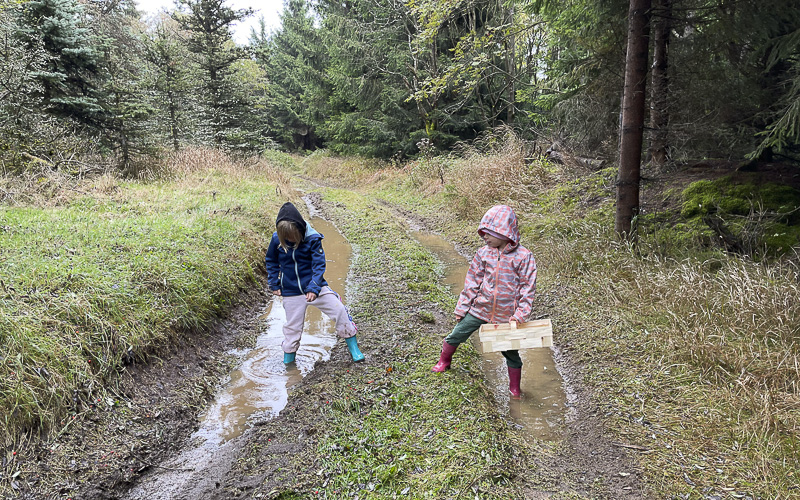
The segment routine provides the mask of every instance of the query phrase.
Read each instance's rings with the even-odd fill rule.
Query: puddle
[[[254,349],[234,353],[242,357],[241,367],[230,374],[230,380],[207,411],[195,436],[212,443],[220,443],[241,435],[248,426],[248,421],[274,417],[285,407],[288,397],[288,390],[312,370],[316,362],[329,360],[331,349],[336,342],[334,323],[313,306],[307,309],[301,344],[294,364],[284,365],[281,344],[283,340],[282,326],[286,320],[280,297],[275,297],[259,317],[259,335]],[[333,225],[323,219],[313,218],[309,221],[315,229],[324,235],[323,245],[327,261],[325,279],[334,290],[342,294],[345,290],[351,254],[350,246]]]
[[[302,339],[294,364],[284,365],[281,344],[283,340],[282,326],[285,320],[285,314],[279,297],[274,297],[258,316],[259,335],[253,349],[230,352],[241,358],[240,366],[230,374],[229,378],[200,419],[199,429],[191,436],[193,446],[165,464],[156,466],[165,471],[133,489],[127,499],[150,499],[154,498],[187,499],[200,498],[205,491],[213,490],[215,478],[222,477],[230,465],[237,440],[252,423],[276,416],[287,404],[289,390],[314,368],[315,363],[330,359],[330,352],[337,340],[334,323],[313,306],[307,309]],[[352,254],[351,246],[331,223],[312,215],[310,224],[324,236],[323,244],[327,261],[325,279],[332,288],[341,294],[345,302],[346,281]]]
[[[274,417],[285,407],[288,397],[288,390],[312,370],[316,362],[329,360],[331,349],[336,342],[334,323],[313,306],[307,309],[302,339],[294,364],[284,365],[281,344],[283,340],[282,326],[286,320],[280,297],[275,297],[259,317],[259,335],[254,349],[235,353],[242,357],[241,367],[230,374],[230,380],[207,411],[195,436],[212,443],[220,443],[241,435],[248,426],[248,421]],[[327,260],[325,278],[332,288],[342,294],[345,290],[351,254],[350,245],[332,224],[322,219],[312,218],[310,222],[315,229],[324,235],[323,244]]]
[[[522,349],[520,353],[523,363],[521,386],[523,397],[519,400],[510,399],[508,391],[508,376],[505,360],[499,352],[483,353],[477,332],[471,336],[471,340],[482,355],[482,370],[498,401],[507,406],[511,418],[536,438],[546,440],[555,440],[560,437],[568,404],[562,377],[557,371],[552,349]],[[445,276],[444,281],[456,296],[461,292],[469,263],[450,243],[437,235],[417,230],[411,235],[438,257],[444,267]]]

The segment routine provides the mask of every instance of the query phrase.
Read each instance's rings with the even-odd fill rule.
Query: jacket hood
[[[307,225],[301,214],[293,204],[287,201],[279,210],[276,221],[276,225],[280,222],[285,220],[293,223],[296,227],[301,235],[305,235],[307,231]]]
[[[313,228],[310,223],[306,223],[306,229],[304,239],[304,241],[313,238],[317,237],[323,240],[324,236]]]
[[[520,237],[517,218],[512,208],[505,205],[496,205],[487,211],[480,223],[478,232],[481,236],[484,230],[488,230],[501,235],[512,241],[507,250],[512,250],[518,246],[520,242]]]

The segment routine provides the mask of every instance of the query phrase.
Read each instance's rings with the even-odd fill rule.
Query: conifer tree
[[[146,59],[150,64],[149,79],[148,86],[154,90],[154,104],[161,112],[156,114],[156,126],[162,137],[168,141],[173,149],[177,151],[182,143],[189,140],[192,134],[192,121],[190,109],[197,104],[191,91],[193,80],[192,76],[194,67],[186,47],[182,42],[178,24],[171,18],[167,17],[158,20],[148,37],[146,48]]]
[[[98,126],[102,122],[103,108],[98,95],[106,76],[103,72],[101,39],[87,28],[84,6],[76,0],[31,0],[24,3],[21,12],[17,36],[27,51],[43,49],[48,56],[43,69],[30,73],[38,84],[34,91],[40,99],[45,110],[57,116],[72,118],[82,123]]]
[[[265,114],[268,120],[270,133],[280,144],[289,149],[314,149],[322,145],[316,127],[324,122],[325,101],[329,92],[325,72],[328,59],[322,39],[307,5],[303,0],[288,0],[280,17],[282,27],[269,37],[262,26],[260,33],[253,32],[250,42],[254,50],[256,60],[266,73],[267,82],[265,101]]]
[[[36,111],[39,106],[39,99],[33,96],[43,93],[42,85],[33,75],[44,70],[48,56],[41,45],[27,48],[18,43],[16,36],[18,32],[18,17],[16,12],[10,8],[0,8],[0,150],[3,150],[6,163],[16,164],[24,144],[24,138],[29,135],[25,132],[31,122],[41,122],[47,119],[42,113]]]
[[[119,167],[128,172],[136,158],[148,155],[155,141],[155,136],[149,128],[149,118],[155,111],[149,101],[144,60],[145,46],[139,32],[138,13],[130,0],[123,0],[94,5],[93,20],[99,31],[105,35],[107,49],[102,61],[107,79],[100,93],[106,117],[102,129],[102,136],[107,144],[111,146],[117,155],[116,162]]]
[[[235,45],[232,38],[232,25],[252,14],[252,9],[243,9],[235,10],[225,5],[224,0],[178,0],[179,9],[174,14],[174,18],[183,30],[190,34],[187,43],[188,50],[197,56],[197,63],[202,73],[200,88],[203,100],[202,113],[206,139],[218,146],[238,147],[242,145],[239,139],[242,125],[249,111],[248,97],[238,90],[234,76],[235,62],[246,57],[243,49]]]

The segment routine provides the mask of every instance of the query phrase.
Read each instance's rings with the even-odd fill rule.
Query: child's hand
[[[313,293],[314,292],[310,292],[306,294],[307,303],[308,302],[312,302],[317,299],[317,294]]]
[[[463,318],[463,317],[456,315],[455,314],[455,319],[457,323],[461,321]]]
[[[281,294],[281,290],[272,290],[272,294],[278,296],[282,295]]]

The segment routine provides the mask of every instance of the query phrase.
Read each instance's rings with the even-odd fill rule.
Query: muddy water
[[[265,306],[258,319],[259,334],[255,348],[230,352],[241,359],[239,367],[231,373],[227,382],[202,416],[199,428],[191,437],[192,444],[178,456],[167,463],[158,466],[154,474],[142,480],[128,495],[129,499],[187,499],[203,498],[203,493],[214,489],[219,478],[229,469],[238,445],[238,437],[253,423],[276,416],[287,404],[289,390],[314,368],[316,362],[329,360],[331,349],[337,341],[333,322],[313,307],[308,307],[300,346],[294,364],[284,365],[281,344],[283,339],[282,326],[286,318],[279,296]],[[352,252],[349,244],[333,225],[322,219],[312,217],[310,221],[313,227],[325,236],[323,241],[327,262],[325,277],[330,286],[345,299],[346,280]]]
[[[525,349],[520,351],[523,363],[521,386],[523,397],[519,400],[510,399],[508,389],[508,376],[504,358],[499,352],[483,353],[477,332],[470,338],[483,357],[482,370],[499,403],[507,407],[512,419],[534,437],[545,440],[554,440],[559,438],[565,419],[567,403],[563,380],[557,370],[551,349]],[[468,267],[468,262],[452,245],[437,235],[425,232],[413,232],[413,236],[440,259],[444,267],[445,281],[455,296],[461,292]],[[457,361],[457,352],[453,361]]]
[[[329,359],[331,349],[336,341],[334,323],[314,307],[308,307],[300,346],[294,364],[284,365],[281,344],[283,340],[282,326],[286,320],[280,297],[276,297],[260,316],[261,331],[254,349],[235,353],[243,358],[241,366],[230,375],[230,381],[205,414],[200,428],[195,435],[211,442],[223,442],[238,436],[248,427],[248,421],[274,417],[285,407],[288,397],[288,389],[301,380],[314,366],[317,361]],[[349,244],[331,223],[319,218],[312,218],[310,222],[315,229],[324,235],[323,245],[326,255],[326,280],[332,288],[343,296],[345,289],[351,253]]]

